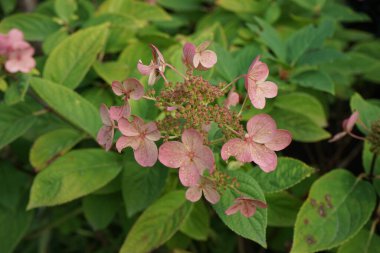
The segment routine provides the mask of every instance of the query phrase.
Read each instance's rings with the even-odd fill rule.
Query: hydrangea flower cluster
[[[21,30],[16,29],[12,29],[6,35],[0,34],[0,62],[5,62],[4,66],[7,71],[11,73],[21,72],[26,73],[31,71],[35,67],[36,63],[34,59],[33,60],[34,49],[29,43],[24,40],[24,36]]]
[[[257,208],[266,208],[266,204],[262,201],[245,196],[238,190],[239,184],[235,178],[231,178],[222,171],[218,170],[215,162],[215,158],[211,146],[223,143],[221,150],[221,156],[223,160],[228,160],[231,156],[243,163],[255,162],[265,173],[275,170],[277,163],[277,157],[275,152],[285,148],[291,143],[291,135],[287,130],[278,129],[275,122],[268,114],[257,114],[248,121],[246,131],[241,123],[242,119],[241,114],[249,98],[255,108],[260,109],[264,108],[266,99],[275,97],[277,93],[277,84],[266,80],[269,74],[269,69],[257,56],[249,68],[248,73],[238,77],[228,84],[222,83],[215,86],[201,76],[196,76],[194,70],[205,71],[213,67],[217,62],[217,54],[208,48],[211,42],[205,42],[198,46],[186,42],[183,48],[183,63],[187,69],[185,74],[181,73],[173,66],[166,62],[162,54],[157,47],[151,45],[153,58],[147,66],[140,60],[137,64],[137,68],[142,75],[148,76],[148,85],[152,86],[162,77],[164,81],[164,87],[157,95],[153,87],[144,92],[144,86],[136,79],[130,78],[122,82],[116,81],[112,83],[112,89],[115,95],[122,97],[124,105],[107,107],[103,104],[100,109],[103,125],[98,134],[97,141],[107,150],[111,149],[113,142],[115,128],[121,132],[121,136],[116,142],[116,149],[121,152],[128,147],[133,148],[135,160],[142,166],[147,167],[153,166],[158,160],[164,165],[170,168],[179,168],[179,179],[183,186],[187,187],[186,197],[189,201],[197,202],[203,195],[208,202],[215,204],[219,201],[224,190],[228,188],[236,192],[240,195],[224,213],[229,216],[240,211],[243,216],[248,217],[253,216]],[[132,113],[129,103],[130,99],[136,100],[143,99],[155,100],[155,106],[161,110],[164,116],[154,122],[147,122]],[[237,80],[244,77],[247,94],[239,112],[233,109],[240,101],[240,96],[236,91]],[[180,75],[184,81],[174,83],[169,81],[165,76],[165,72],[168,68]],[[215,140],[209,140],[208,135],[212,122],[219,129],[223,137]],[[158,149],[156,143],[162,139],[163,142]]]

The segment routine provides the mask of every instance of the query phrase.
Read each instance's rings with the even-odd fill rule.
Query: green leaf
[[[55,11],[59,17],[67,23],[76,16],[74,16],[78,8],[77,1],[75,0],[55,0],[55,7],[54,5]]]
[[[202,1],[200,0],[185,1],[169,0],[158,0],[157,2],[162,6],[168,9],[170,9],[178,12],[193,11],[198,11],[202,6]]]
[[[265,195],[267,201],[268,209],[268,225],[278,227],[290,227],[294,226],[296,219],[298,211],[302,204],[302,201],[297,198],[286,192],[279,192],[277,193],[273,193]]]
[[[120,171],[122,166],[118,155],[114,153],[98,149],[83,149],[70,152],[59,158],[46,168],[39,173],[35,178],[32,185],[28,207],[28,209],[44,206],[51,206],[65,203],[86,195],[102,187],[115,178]]]
[[[36,117],[31,112],[28,105],[24,104],[20,104],[10,107],[4,105],[0,105],[0,149],[6,145],[12,142],[16,139],[23,135],[29,128],[31,128],[36,121]]]
[[[343,3],[339,3],[334,1],[326,1],[326,3],[324,7],[321,12],[325,16],[333,19],[337,21],[348,22],[363,22],[368,21],[371,19],[370,18],[367,14],[356,12],[351,8]],[[303,0],[298,0],[301,1]]]
[[[190,213],[193,205],[185,199],[185,191],[175,191],[167,194],[160,198],[141,215],[133,226],[129,232],[125,241],[120,250],[120,253],[144,253],[149,252],[158,247],[170,239],[180,227],[183,222]]]
[[[309,118],[299,113],[285,110],[281,109],[276,109],[271,112],[271,115],[276,121],[278,128],[283,129],[289,130],[291,132],[293,140],[304,142],[314,142],[330,138],[331,137],[330,133],[329,133],[315,123]]]
[[[367,230],[366,229],[362,229],[358,234],[349,241],[344,244],[338,249],[337,253],[380,253],[380,238],[377,234],[371,233]]]
[[[38,41],[42,41],[50,35],[59,29],[59,25],[54,22],[52,18],[40,14],[33,13],[29,14],[16,14],[5,18],[1,21],[0,26],[0,32],[3,33],[7,32],[15,27],[23,32],[26,40]]]
[[[34,143],[30,151],[30,161],[33,167],[38,171],[44,168],[58,157],[63,155],[67,152],[84,138],[84,134],[78,131],[69,128],[65,129],[64,128],[49,132],[39,137]]]
[[[122,63],[130,67],[130,71],[129,76],[138,78],[139,79],[141,78],[141,74],[138,72],[137,67],[138,60],[141,59],[144,64],[148,64],[152,58],[152,54],[150,49],[148,45],[139,41],[138,41],[128,45],[121,53],[119,56],[118,62]]]
[[[42,48],[44,52],[46,55],[50,54],[52,50],[56,47],[69,36],[69,35],[66,28],[61,28],[61,29],[50,35],[44,41],[42,45]]]
[[[337,59],[343,58],[344,54],[337,50],[332,48],[322,48],[320,49],[314,50],[306,52],[305,54],[301,56],[297,63],[297,67],[299,64],[300,66],[305,65],[311,66],[318,65],[326,63],[333,63]]]
[[[265,193],[272,193],[282,191],[287,189],[297,184],[308,177],[316,170],[299,160],[293,158],[285,157],[280,157],[276,168],[273,172],[267,173],[263,172],[260,168],[256,167],[248,172],[257,182]]]
[[[366,142],[365,140],[364,145],[362,152],[362,162],[364,169],[366,173],[369,173],[371,169],[372,160],[374,155],[371,151],[370,153],[370,148],[371,144],[367,141]],[[374,171],[375,175],[380,175],[380,159],[378,156],[377,158],[374,165]]]
[[[372,187],[369,183],[356,178],[349,172],[343,169],[340,169],[329,172],[317,180],[312,186],[308,197],[301,208],[296,221],[293,247],[291,252],[296,253],[300,252],[304,253],[320,251],[333,248],[345,242],[359,232],[369,219],[374,209],[376,202],[376,196]]]
[[[220,6],[228,10],[239,14],[240,13],[258,13],[262,9],[259,1],[251,0],[219,0],[215,2]]]
[[[4,92],[5,91],[8,89],[8,84],[5,79],[1,78],[0,79],[0,91]]]
[[[306,1],[300,0],[291,0],[295,3],[304,8],[308,10],[317,12],[318,11],[324,6],[327,0],[310,0]]]
[[[295,112],[303,115],[307,117],[319,126],[324,127],[327,125],[327,121],[325,112],[323,107],[319,100],[313,96],[306,93],[300,92],[293,92],[285,95],[279,96],[275,99],[275,106],[282,109]]]
[[[26,201],[26,195],[29,183],[28,184],[29,179],[26,175],[20,172],[15,168],[1,161],[0,166],[0,243],[0,252],[5,253],[12,253],[19,242],[20,242],[23,236],[27,231],[31,223],[33,216],[33,212],[29,211],[30,212],[25,211]]]
[[[30,79],[30,75],[26,74],[17,74],[15,77],[16,80],[10,83],[10,85],[6,91],[5,94],[4,100],[7,105],[13,105],[22,101],[23,103],[26,92],[28,91]]]
[[[12,12],[15,8],[17,4],[17,0],[1,0],[0,3],[1,8],[3,11],[3,13],[8,14]]]
[[[95,138],[101,126],[101,122],[98,110],[88,101],[82,97],[77,93],[66,87],[40,78],[31,78],[31,86],[35,91],[51,108],[68,121],[86,132]]]
[[[224,191],[219,202],[213,206],[218,215],[225,224],[233,231],[243,237],[259,243],[261,246],[266,247],[267,209],[258,208],[254,216],[247,218],[239,213],[229,216],[224,213],[234,203],[234,199],[240,196],[242,196],[229,188],[225,191]],[[229,177],[236,178],[240,185],[238,189],[243,195],[255,199],[261,200],[265,202],[265,197],[263,192],[259,185],[252,176],[240,170],[238,171],[228,171]]]
[[[207,240],[208,235],[210,231],[210,215],[207,208],[204,203],[205,202],[199,201],[195,203],[194,202],[194,206],[189,216],[185,219],[180,228],[181,233],[182,232],[191,238],[196,240],[200,240],[204,241]]]
[[[297,84],[301,86],[327,92],[333,95],[335,94],[335,86],[330,76],[324,72],[317,70],[309,70],[296,75],[291,77],[291,80]]]
[[[117,195],[113,194],[114,195],[90,195],[83,198],[82,204],[85,218],[90,224],[94,230],[98,230],[105,229],[109,225],[116,214],[117,210],[120,205],[120,200]]]
[[[105,81],[109,84],[113,84],[111,83],[116,80],[123,81],[127,78],[129,71],[128,65],[124,64],[120,62],[106,62],[102,63],[98,62],[94,62],[96,63],[93,66],[94,69],[99,76]]]
[[[162,191],[165,184],[168,172],[167,168],[159,165],[158,164],[151,168],[142,167],[138,164],[132,160],[125,162],[122,178],[122,191],[124,202],[126,206],[127,216],[130,217],[139,212],[143,210],[159,197]],[[129,159],[133,159],[131,156]]]
[[[362,98],[360,94],[356,93],[351,97],[350,102],[350,106],[352,111],[357,110],[359,113],[359,118],[365,125],[368,129],[371,129],[371,124],[375,121],[380,119],[380,107],[367,101]],[[367,133],[368,131],[358,124],[357,125],[358,127],[362,132]]]
[[[97,56],[104,48],[108,34],[108,29],[106,24],[101,26],[93,27],[78,31],[74,34],[69,36],[56,47],[53,49],[46,62],[43,74],[44,78],[45,78],[73,89],[77,87],[83,79],[92,65],[95,61]]]

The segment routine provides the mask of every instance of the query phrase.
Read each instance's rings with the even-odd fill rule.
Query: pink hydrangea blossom
[[[277,165],[277,157],[275,151],[279,151],[287,147],[291,141],[291,134],[286,130],[277,129],[275,121],[267,114],[259,114],[252,117],[247,123],[247,133],[244,139],[234,138],[225,143],[222,148],[221,153],[223,160],[227,160],[231,156],[235,156],[238,161],[246,163],[254,161],[263,171],[268,172],[273,171]]]
[[[100,114],[103,125],[101,129],[99,131],[97,137],[97,142],[108,151],[111,147],[113,142],[115,125],[114,122],[106,105],[102,104],[100,107]]]
[[[160,75],[164,75],[163,74],[165,70],[166,63],[163,56],[159,50],[158,49],[158,48],[151,44],[150,46],[152,50],[153,59],[150,63],[149,65],[144,65],[140,59],[138,62],[137,67],[139,71],[142,75],[146,75],[149,76],[148,81],[148,85],[152,85],[158,80]]]
[[[239,102],[239,94],[233,89],[231,89],[228,95],[226,100],[225,101],[224,106],[228,109],[230,109],[231,106],[236,106]]]
[[[213,154],[210,148],[204,145],[203,144],[203,136],[194,129],[186,129],[182,135],[182,143],[177,141],[170,141],[163,144],[159,150],[159,159],[161,163],[170,168],[179,168],[179,179],[184,186],[192,186],[197,185],[203,172],[208,169],[211,174],[215,169],[215,162]]]
[[[36,64],[33,58],[34,50],[28,42],[24,41],[24,37],[22,32],[17,29],[11,29],[7,35],[0,35],[0,55],[5,56],[6,60],[5,64],[5,68],[8,72],[12,73],[21,72],[25,73],[29,72],[34,68]]]
[[[260,208],[267,208],[267,205],[263,201],[257,200],[247,197],[239,197],[235,199],[234,204],[225,211],[226,216],[227,215],[231,215],[236,213],[240,211],[240,213],[244,216],[248,218],[253,216],[255,214],[257,207]]]
[[[245,77],[245,85],[249,97],[251,102],[255,108],[260,109],[264,109],[266,101],[264,100],[267,98],[272,98],[277,96],[278,90],[277,85],[270,81],[266,81],[269,74],[269,70],[267,65],[261,61],[259,56],[254,60],[249,68],[247,75]]]
[[[216,188],[216,183],[213,181],[204,177],[201,177],[198,184],[194,185],[187,189],[186,193],[186,197],[189,201],[193,202],[197,202],[201,197],[203,191],[203,194],[207,201],[211,203],[211,204],[215,204],[220,200],[220,196]]]
[[[207,49],[207,48],[210,44],[209,40],[202,43],[202,44],[197,47],[193,44],[191,43],[187,43],[184,45],[183,52],[183,61],[188,65],[200,70],[206,70],[211,68],[216,64],[217,60],[217,56],[214,51],[208,50]]]
[[[342,124],[343,131],[338,133],[334,135],[332,139],[329,140],[329,142],[333,142],[337,141],[341,139],[348,134],[349,135],[353,136],[355,138],[361,139],[363,138],[352,133],[353,128],[358,120],[359,118],[359,113],[358,111],[354,111],[351,116],[343,121]]]
[[[141,118],[134,116],[132,122],[129,122],[127,119],[123,118],[119,120],[118,125],[119,129],[123,136],[122,136],[117,140],[116,145],[118,152],[121,152],[124,148],[128,147],[132,147],[134,151],[134,156],[136,160],[141,166],[146,167],[151,167],[156,163],[158,155],[158,150],[155,141],[158,141],[161,137],[160,133],[157,127],[156,123],[152,122],[145,124]]]
[[[131,113],[131,109],[129,103],[129,99],[137,100],[143,97],[144,93],[144,88],[143,86],[137,79],[133,78],[129,78],[123,82],[115,81],[112,84],[112,89],[114,93],[118,96],[123,96],[125,103],[123,106],[112,106],[110,109],[111,116],[114,120],[118,120],[123,117],[125,118],[129,117]]]

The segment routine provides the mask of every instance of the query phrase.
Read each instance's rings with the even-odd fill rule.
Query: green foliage
[[[236,192],[230,189],[226,189],[221,197],[220,201],[216,204],[213,207],[221,219],[231,230],[240,235],[256,242],[265,247],[267,246],[266,237],[267,213],[267,209],[258,208],[254,216],[249,218],[245,217],[239,213],[237,213],[231,216],[227,216],[224,212],[232,205],[234,199],[239,196]],[[241,171],[232,171],[227,173],[232,177],[236,178],[239,182],[241,186],[237,189],[245,196],[264,201],[265,203],[265,197],[263,192],[259,185],[253,177]]]
[[[302,204],[302,201],[296,198],[290,194],[286,192],[280,192],[276,193],[265,194],[268,206],[268,225],[278,227],[290,227],[294,226],[296,220],[297,214]]]
[[[199,201],[201,202],[198,202],[194,203],[193,207],[188,217],[185,219],[180,228],[181,233],[182,232],[191,238],[196,240],[200,240],[204,241],[207,240],[209,232],[210,232],[210,215],[208,210],[204,203],[204,202]]]
[[[42,206],[51,206],[68,202],[91,193],[105,185],[115,177],[121,170],[120,158],[113,153],[106,153],[105,151],[97,149],[84,149],[70,152],[59,158],[37,175],[32,185],[28,207],[30,209]],[[81,183],[86,181],[86,184]]]
[[[380,237],[372,232],[367,231],[366,229],[362,229],[358,234],[349,241],[341,246],[338,250],[337,252],[340,253],[354,253],[358,252],[369,253],[379,253],[380,251]]]
[[[193,205],[185,199],[185,191],[174,191],[165,195],[159,199],[142,214],[131,229],[120,251],[122,253],[126,253],[130,252],[137,253],[142,253],[151,251],[164,243],[172,237],[190,213]]]
[[[373,189],[369,183],[356,178],[349,172],[345,170],[339,169],[331,172],[323,176],[315,182],[310,190],[308,198],[302,206],[296,220],[294,236],[294,243],[291,252],[313,252],[333,248],[343,243],[348,239],[356,235],[369,219],[375,207],[375,194]]]

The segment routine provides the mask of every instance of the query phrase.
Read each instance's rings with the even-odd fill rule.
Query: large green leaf
[[[293,140],[304,142],[314,142],[326,139],[332,135],[326,131],[315,123],[308,117],[300,113],[281,109],[276,109],[271,112],[271,115],[276,121],[278,128],[283,129],[289,130],[291,132]]]
[[[7,32],[15,27],[23,32],[26,40],[41,41],[51,34],[58,30],[60,26],[56,23],[49,17],[44,15],[33,13],[24,14],[16,14],[3,19],[0,24],[0,33]]]
[[[159,197],[165,184],[166,178],[168,173],[167,168],[159,165],[158,164],[151,168],[142,167],[134,161],[128,161],[124,163],[124,167],[122,179],[122,191],[127,213],[129,217],[141,211],[150,205],[154,201]],[[129,159],[133,159],[131,156]]]
[[[72,19],[74,19],[76,10],[77,12],[78,7],[77,0],[55,0],[55,11],[58,16],[67,23]]]
[[[323,107],[319,100],[313,96],[306,93],[300,92],[293,92],[288,94],[277,97],[275,101],[275,106],[276,106],[285,110],[292,111],[302,114],[310,119],[319,126],[323,127],[327,125],[326,115]]]
[[[380,119],[380,107],[365,100],[357,93],[356,93],[351,97],[350,104],[351,108],[353,111],[355,110],[359,112],[359,118],[365,125],[368,129],[370,129],[373,122]],[[368,131],[358,124],[357,125],[362,132],[367,133]]]
[[[367,230],[366,229],[362,229],[357,235],[347,242],[340,247],[337,252],[340,253],[380,253],[380,238],[377,234],[371,233]]]
[[[20,172],[15,168],[1,161],[0,166],[0,243],[0,252],[5,253],[11,253],[20,241],[30,225],[33,217],[33,212],[29,211],[25,211],[26,201],[26,195],[28,188],[27,189],[29,179],[26,175]]]
[[[116,153],[108,152],[98,149],[84,149],[70,152],[59,158],[37,175],[34,180],[31,191],[29,200],[28,209],[43,206],[51,206],[68,202],[88,194],[102,187],[112,180],[121,170],[121,166],[120,158]]]
[[[181,225],[180,230],[182,232],[188,236],[196,240],[207,240],[208,235],[210,231],[210,216],[207,208],[204,203],[205,202],[199,201],[195,203],[193,208],[190,214]]]
[[[120,204],[120,199],[118,195],[112,194],[108,194],[106,195],[90,195],[83,198],[82,204],[85,218],[90,224],[94,230],[98,230],[106,228],[110,224],[116,213]]]
[[[327,92],[334,95],[335,93],[335,86],[330,76],[324,72],[317,70],[310,70],[295,75],[291,77],[291,80],[297,84],[301,86]]]
[[[188,215],[189,215],[193,205],[185,199],[185,191],[175,191],[167,194],[160,198],[141,215],[131,229],[119,253],[143,253],[150,252],[170,239],[179,228]]]
[[[101,122],[98,110],[92,104],[77,93],[66,87],[41,78],[32,78],[31,85],[37,94],[56,112],[71,123],[83,130],[95,138],[101,125]]]
[[[273,193],[265,195],[267,201],[268,209],[268,226],[285,227],[290,227],[294,226],[296,219],[298,211],[302,204],[302,201],[297,198],[286,192],[279,192],[277,193]]]
[[[63,155],[67,152],[79,142],[84,138],[84,134],[79,131],[73,129],[65,128],[49,132],[39,137],[35,142],[32,147],[30,151],[30,161],[35,170],[40,170],[44,168],[56,158]]]
[[[2,148],[24,134],[36,121],[36,117],[32,113],[29,108],[26,104],[20,104],[10,107],[4,105],[0,105],[0,149]]]
[[[343,243],[358,233],[368,220],[371,215],[376,203],[376,196],[372,187],[369,183],[356,178],[349,172],[342,169],[337,169],[323,176],[312,185],[309,196],[301,208],[296,221],[293,247],[291,252],[296,253],[301,252],[303,253],[319,251],[333,248]]]
[[[8,14],[12,12],[15,8],[17,4],[17,0],[4,0],[0,1],[0,6],[2,10],[3,13]]]
[[[213,207],[223,222],[232,230],[236,233],[246,238],[254,241],[266,248],[267,209],[258,208],[254,216],[247,218],[239,213],[229,216],[224,213],[234,203],[234,199],[241,196],[241,195],[229,188],[222,194],[220,201],[215,205]],[[228,173],[231,178],[236,178],[240,185],[238,189],[244,196],[260,200],[265,201],[265,197],[263,192],[259,185],[252,176],[240,170],[241,171],[229,171]]]
[[[278,160],[278,164],[275,171],[268,173],[263,172],[260,168],[256,167],[248,173],[257,181],[257,182],[265,193],[270,193],[282,191],[291,187],[308,177],[315,171],[314,169],[301,161],[293,158],[285,157],[280,157]]]
[[[108,34],[108,25],[102,25],[100,26],[92,27],[79,31],[68,37],[52,50],[45,64],[43,75],[45,78],[73,89],[77,87],[83,79],[92,65],[95,61],[97,56],[104,48]]]
[[[129,71],[129,66],[121,62],[105,62],[103,63],[95,62],[93,66],[94,69],[99,76],[105,81],[109,84],[111,85],[114,80],[123,81],[127,78]]]
[[[362,152],[362,162],[365,172],[369,173],[371,169],[372,161],[374,155],[371,151],[370,153],[370,148],[371,144],[367,141],[366,142],[365,140],[364,145]],[[377,157],[374,166],[374,171],[373,171],[375,175],[380,175],[380,157]]]

